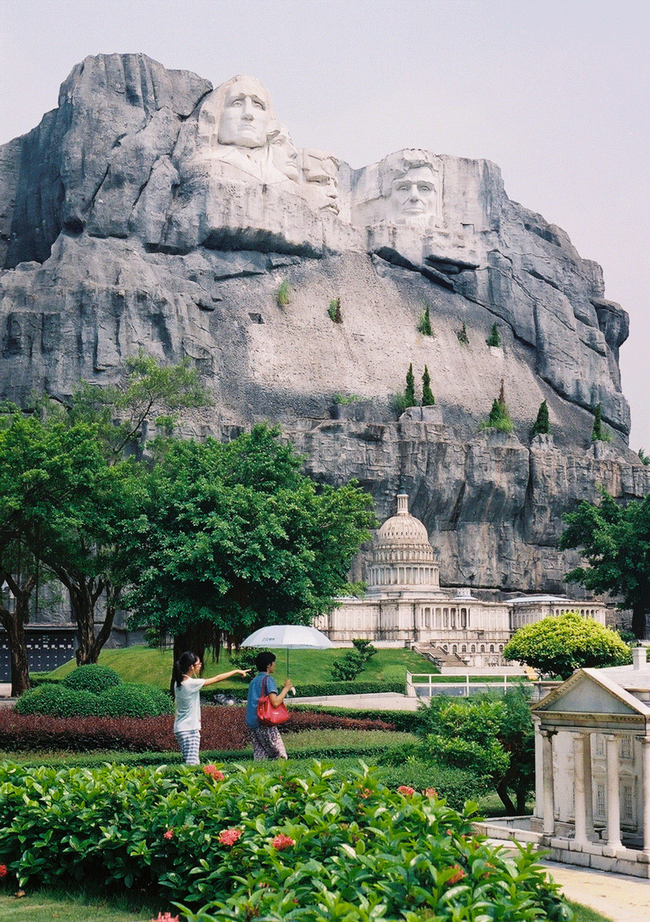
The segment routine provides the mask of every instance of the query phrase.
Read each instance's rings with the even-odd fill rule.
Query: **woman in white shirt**
[[[186,652],[174,663],[170,688],[171,695],[175,700],[176,714],[174,722],[174,734],[186,764],[191,765],[199,765],[199,757],[201,721],[200,689],[227,679],[235,675],[247,676],[248,670],[237,669],[206,679],[197,678],[202,668],[201,658],[191,652]]]

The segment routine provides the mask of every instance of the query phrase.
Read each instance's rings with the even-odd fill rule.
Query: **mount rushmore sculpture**
[[[81,377],[100,385],[117,378],[127,357],[142,348],[169,363],[187,357],[200,368],[214,395],[214,408],[184,421],[186,433],[226,438],[260,418],[280,423],[316,477],[337,482],[355,476],[373,493],[380,519],[392,513],[396,492],[410,493],[413,509],[441,551],[441,579],[448,584],[562,589],[562,574],[574,564],[555,549],[563,511],[582,498],[594,498],[599,482],[621,496],[641,495],[649,489],[647,472],[628,449],[629,408],[621,389],[618,352],[628,335],[628,314],[606,297],[601,267],[578,254],[565,231],[509,198],[496,164],[407,148],[355,169],[332,151],[297,148],[267,89],[255,77],[238,75],[217,87],[193,73],[168,70],[144,55],[98,55],[77,64],[61,87],[58,105],[31,132],[0,147],[0,395],[24,405],[38,389],[64,399]],[[410,364],[418,378],[427,366],[437,405],[426,414],[414,411],[397,418],[392,399],[402,388]],[[479,428],[503,382],[516,432],[502,443]],[[530,446],[527,434],[542,400],[548,401],[554,438]],[[597,404],[614,441],[598,455],[589,438]],[[417,324],[425,307],[430,313],[434,335],[423,335]],[[282,283],[291,289],[290,305],[281,307],[274,296]],[[490,350],[485,341],[496,323],[502,347]],[[334,299],[343,322],[332,323],[327,310]]]

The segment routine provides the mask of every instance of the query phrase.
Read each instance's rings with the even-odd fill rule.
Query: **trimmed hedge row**
[[[172,716],[143,718],[52,718],[39,715],[20,715],[13,709],[0,709],[0,748],[9,751],[27,751],[57,749],[78,752],[100,750],[136,752],[177,752],[177,746],[173,733],[173,720]],[[241,707],[227,707],[207,706],[202,709],[202,750],[216,750],[224,752],[234,752],[242,750],[250,744],[245,723],[245,709]],[[292,712],[290,721],[283,729],[289,732],[310,729],[323,729],[390,730],[395,729],[392,723],[377,719],[357,719],[343,715],[301,712]]]
[[[360,681],[352,681],[348,682],[332,682],[316,684],[301,684],[298,690],[299,697],[320,697],[333,696],[390,693],[405,694],[405,688],[404,681],[367,682]],[[223,689],[211,686],[206,691],[201,693],[204,700],[209,701],[223,696]],[[245,700],[245,696],[229,690],[227,694],[239,701]]]

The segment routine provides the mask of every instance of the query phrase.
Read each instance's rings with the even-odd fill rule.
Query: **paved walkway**
[[[584,905],[600,913],[614,922],[650,922],[650,880],[570,866],[548,861],[541,861],[567,898]]]

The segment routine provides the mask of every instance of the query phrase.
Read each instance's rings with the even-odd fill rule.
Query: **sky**
[[[620,304],[630,315],[630,338],[621,348],[622,388],[632,411],[631,449],[650,452],[650,139],[650,2],[644,0],[333,0],[0,0],[0,145],[36,126],[44,113],[56,107],[59,85],[85,56],[106,53],[144,53],[170,69],[190,70],[217,85],[239,73],[255,75],[269,89],[276,114],[287,126],[297,147],[325,148],[358,169],[404,147],[419,147],[441,154],[493,161],[500,167],[508,196],[563,228],[582,257],[595,260],[604,268],[605,297]]]

